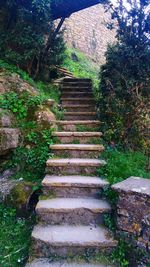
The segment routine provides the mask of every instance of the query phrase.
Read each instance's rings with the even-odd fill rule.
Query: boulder
[[[19,139],[20,133],[18,129],[12,128],[0,128],[0,155],[4,155],[8,153],[9,151],[18,147],[19,143]]]
[[[52,127],[56,127],[56,119],[54,113],[49,110],[50,109],[44,106],[40,106],[36,112],[35,111],[35,116],[38,124],[43,127],[48,128]]]
[[[12,91],[17,92],[15,93],[20,93],[25,91],[30,93],[32,95],[38,95],[38,93],[37,89],[32,86],[27,82],[21,79],[19,75],[15,73],[8,73],[4,71],[2,72],[0,72],[0,94],[6,93]]]

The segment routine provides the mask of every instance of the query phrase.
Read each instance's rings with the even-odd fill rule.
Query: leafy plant
[[[148,7],[149,1],[145,0],[137,1],[128,1],[128,6],[127,8],[124,1],[117,1],[117,3],[114,7],[111,3],[110,8],[112,13],[112,17],[118,23],[117,34],[117,43],[112,46],[109,46],[106,55],[106,63],[101,67],[100,80],[101,80],[100,89],[101,98],[98,100],[99,104],[98,110],[100,119],[103,123],[102,126],[105,140],[110,143],[113,142],[121,144],[128,148],[137,149],[137,148],[149,151],[149,141],[147,127],[150,121],[148,108],[150,81],[150,50],[149,35],[150,23],[149,25],[150,18],[150,14],[146,11]]]
[[[11,266],[18,267],[22,266],[23,267],[28,257],[28,251],[30,243],[30,234],[32,230],[34,220],[32,217],[27,220],[26,220],[22,218],[17,218],[16,214],[16,210],[11,208],[0,205],[0,263],[1,267],[9,267]]]
[[[148,164],[148,159],[142,152],[128,151],[123,151],[115,149],[109,149],[104,152],[103,151],[102,157],[106,158],[107,163],[108,164],[103,167],[101,167],[98,171],[99,176],[102,176],[108,179],[111,185],[112,184],[119,182],[131,176],[137,176],[146,178],[150,178],[150,173],[146,172],[147,162]]]

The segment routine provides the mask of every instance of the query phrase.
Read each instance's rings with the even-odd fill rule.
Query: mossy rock
[[[35,184],[34,184],[30,182],[19,182],[18,184],[13,187],[6,199],[6,204],[12,207],[17,209],[18,212],[24,215],[24,213],[28,212],[31,198],[34,193],[33,187],[34,189]]]

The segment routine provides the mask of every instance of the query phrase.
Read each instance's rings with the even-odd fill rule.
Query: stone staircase
[[[51,262],[48,260],[52,256],[66,258],[72,256],[81,256],[88,251],[92,251],[93,255],[103,252],[109,252],[118,244],[110,235],[108,231],[103,225],[103,214],[110,212],[111,208],[105,199],[102,199],[101,194],[104,188],[108,186],[108,182],[96,176],[97,168],[106,164],[104,160],[99,160],[99,155],[104,149],[103,145],[99,144],[94,144],[95,139],[99,139],[103,135],[99,131],[100,122],[96,120],[96,114],[94,106],[94,100],[92,94],[92,84],[90,79],[85,79],[65,78],[62,87],[62,97],[61,99],[62,107],[65,108],[64,121],[57,121],[60,131],[53,133],[59,143],[50,147],[56,158],[48,160],[46,170],[47,174],[42,183],[43,187],[43,197],[38,203],[36,209],[38,220],[38,224],[34,229],[32,233],[32,253],[36,260],[26,266],[31,267],[59,267],[63,266],[70,267],[107,267],[102,264],[77,263],[77,262],[68,263],[65,261]]]

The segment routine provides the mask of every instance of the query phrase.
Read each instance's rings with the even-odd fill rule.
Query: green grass
[[[0,266],[3,267],[18,267],[25,266],[25,263],[28,257],[28,252],[30,244],[30,240],[31,232],[33,224],[33,221],[30,217],[27,221],[23,218],[17,218],[15,209],[9,208],[2,205],[0,205]]]
[[[145,178],[150,178],[150,173],[146,169],[148,163],[148,159],[142,152],[130,151],[125,151],[113,150],[109,149],[102,153],[101,158],[103,158],[107,161],[107,165],[99,169],[98,172],[99,176],[102,176],[108,179],[111,185],[112,184],[119,182],[130,177],[131,176],[137,176]]]
[[[78,50],[77,49],[69,48],[66,51],[66,56],[63,66],[73,73],[75,77],[84,78],[91,78],[94,82],[98,82],[99,69],[99,65],[98,65],[95,63],[84,54]],[[77,59],[75,60],[74,61],[74,56]]]

